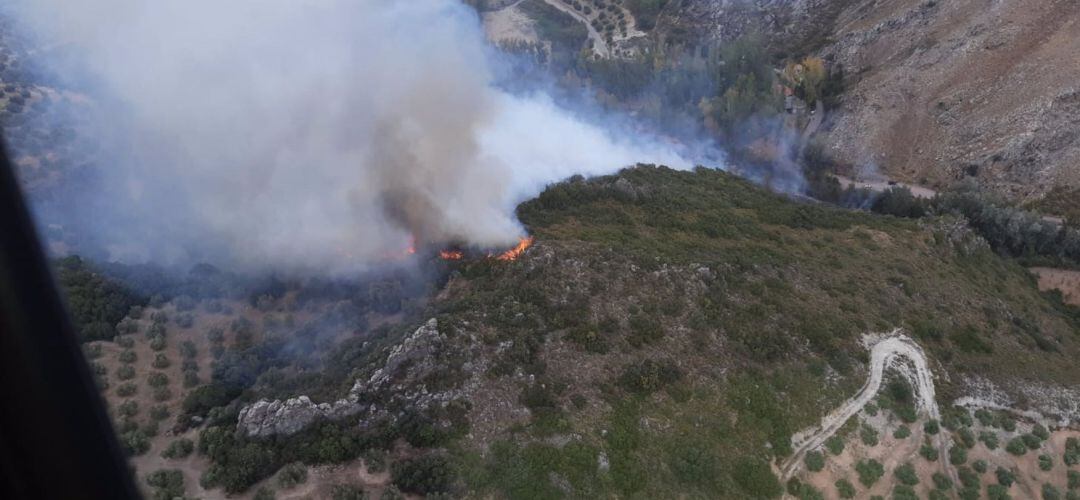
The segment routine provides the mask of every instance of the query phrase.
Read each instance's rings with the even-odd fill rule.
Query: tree
[[[819,472],[824,468],[825,462],[823,454],[819,451],[813,450],[806,453],[805,459],[804,459],[808,470],[812,472]]]
[[[391,468],[391,474],[394,485],[405,492],[424,494],[449,492],[450,487],[454,480],[455,474],[452,466],[447,458],[441,455],[426,455],[412,459],[407,459],[394,463]]]
[[[285,466],[278,472],[277,482],[278,486],[283,489],[289,489],[306,482],[308,478],[308,469],[303,463],[293,463]]]
[[[967,462],[967,450],[959,445],[953,445],[949,450],[949,460],[951,464],[956,465],[961,465]]]
[[[936,489],[944,491],[952,488],[953,484],[952,480],[947,476],[939,472],[935,472],[932,477],[933,482]]]
[[[873,459],[859,461],[856,465],[856,471],[859,477],[860,483],[867,487],[873,486],[884,474],[884,469],[881,463]]]
[[[171,442],[167,448],[162,453],[162,457],[170,459],[178,459],[185,458],[191,454],[194,449],[194,444],[192,440],[185,438],[181,438]]]
[[[172,500],[176,498],[182,498],[184,495],[184,481],[182,472],[177,469],[160,469],[147,475],[145,479],[146,483],[154,489],[153,496],[153,500]]]
[[[919,481],[918,477],[912,464],[906,463],[894,470],[894,476],[903,484],[911,486],[917,485]]]
[[[840,479],[835,482],[835,486],[837,490],[839,497],[845,499],[850,499],[854,498],[856,494],[856,490],[852,483],[846,479]]]
[[[838,436],[834,435],[825,441],[825,446],[828,451],[833,455],[839,455],[843,452],[844,448],[844,443],[843,439]]]
[[[995,470],[995,475],[997,480],[1000,485],[1007,487],[1011,486],[1015,481],[1015,475],[1010,470],[1000,467]]]

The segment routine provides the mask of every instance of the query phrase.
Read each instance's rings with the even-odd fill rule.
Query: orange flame
[[[464,257],[464,252],[457,250],[443,250],[439,252],[439,257],[445,260],[462,260]]]
[[[507,261],[513,261],[520,257],[534,242],[534,238],[530,236],[522,237],[517,245],[513,248],[504,252],[496,257],[498,260]]]

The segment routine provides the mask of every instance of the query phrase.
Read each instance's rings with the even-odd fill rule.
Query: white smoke
[[[630,137],[618,138],[565,112],[544,96],[517,97],[493,88],[487,50],[476,15],[457,0],[100,0],[93,2],[33,0],[18,4],[18,17],[41,40],[60,45],[77,65],[55,66],[55,72],[82,79],[101,115],[102,148],[108,151],[101,164],[108,182],[92,195],[110,207],[96,220],[116,259],[169,261],[204,258],[241,266],[296,270],[353,270],[402,251],[413,236],[429,242],[456,241],[484,247],[512,244],[523,231],[513,216],[513,207],[550,183],[576,173],[603,174],[639,161],[690,166],[668,147]]]

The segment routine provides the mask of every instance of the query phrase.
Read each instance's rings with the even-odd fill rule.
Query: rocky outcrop
[[[284,400],[261,400],[240,409],[237,427],[239,431],[250,437],[263,437],[295,434],[320,419],[339,419],[359,414],[370,420],[391,416],[387,409],[390,404],[405,403],[411,408],[425,410],[437,404],[444,406],[457,395],[452,391],[431,392],[421,381],[436,368],[436,353],[444,346],[445,336],[439,332],[437,319],[432,318],[404,339],[390,351],[384,364],[368,378],[356,381],[346,397],[332,403],[315,403],[306,395]],[[384,400],[382,405],[363,401]]]
[[[300,431],[319,419],[337,419],[356,414],[365,408],[358,402],[355,395],[352,394],[347,398],[331,403],[316,404],[305,395],[283,401],[279,400],[271,401],[261,400],[243,408],[240,412],[238,420],[238,429],[248,436],[255,437],[265,437],[273,435],[290,435]]]

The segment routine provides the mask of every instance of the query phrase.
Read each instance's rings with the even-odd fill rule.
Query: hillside
[[[780,463],[793,453],[793,434],[814,424],[862,386],[869,370],[864,334],[902,329],[926,352],[938,403],[953,422],[968,411],[950,406],[962,396],[1038,411],[1050,419],[1076,417],[1071,386],[1080,381],[1074,361],[1080,349],[1080,313],[1037,291],[1035,279],[1020,266],[999,257],[954,217],[902,219],[788,200],[724,172],[702,169],[687,173],[643,165],[606,178],[574,179],[551,187],[517,211],[536,241],[518,260],[505,261],[475,256],[445,262],[429,252],[430,293],[399,276],[358,284],[284,283],[250,290],[247,302],[217,292],[152,304],[118,326],[121,336],[96,348],[102,377],[140,474],[177,466],[185,491],[210,495],[272,488],[293,497],[275,471],[292,461],[310,464],[314,490],[326,495],[341,481],[376,493],[387,490],[514,498],[702,496],[712,498],[769,498],[781,494]],[[876,435],[926,423],[902,377],[890,368],[882,394],[839,434],[849,440],[847,457],[876,456],[892,468],[907,455],[882,458]],[[168,374],[150,387],[122,389],[140,369]],[[180,459],[158,457],[176,439],[190,439],[195,452]],[[140,405],[124,403],[132,396],[154,406],[149,436],[140,423]],[[1012,421],[1001,441],[1031,430],[1032,420]],[[856,444],[853,429],[872,428],[874,446]],[[186,372],[175,371],[177,347]],[[921,468],[925,485],[934,470]],[[853,473],[836,461],[840,475]]]
[[[650,2],[659,7],[643,36],[635,40],[637,50],[622,58],[634,61],[642,51],[654,58],[683,57],[754,35],[762,37],[777,68],[808,55],[823,58],[831,68],[843,68],[844,94],[828,102],[828,116],[818,136],[826,151],[845,172],[858,171],[943,190],[969,177],[1017,202],[1034,202],[1056,189],[1075,190],[1079,185],[1075,82],[1080,68],[1072,55],[1076,51],[1078,8],[1074,2],[1051,0],[994,2],[968,1],[951,2],[852,0],[762,0],[730,2],[688,0],[677,2]],[[653,86],[670,87],[662,71],[655,72]],[[594,76],[603,65],[591,66],[585,77]],[[722,95],[726,85],[712,81]],[[642,78],[634,73],[622,79]]]

